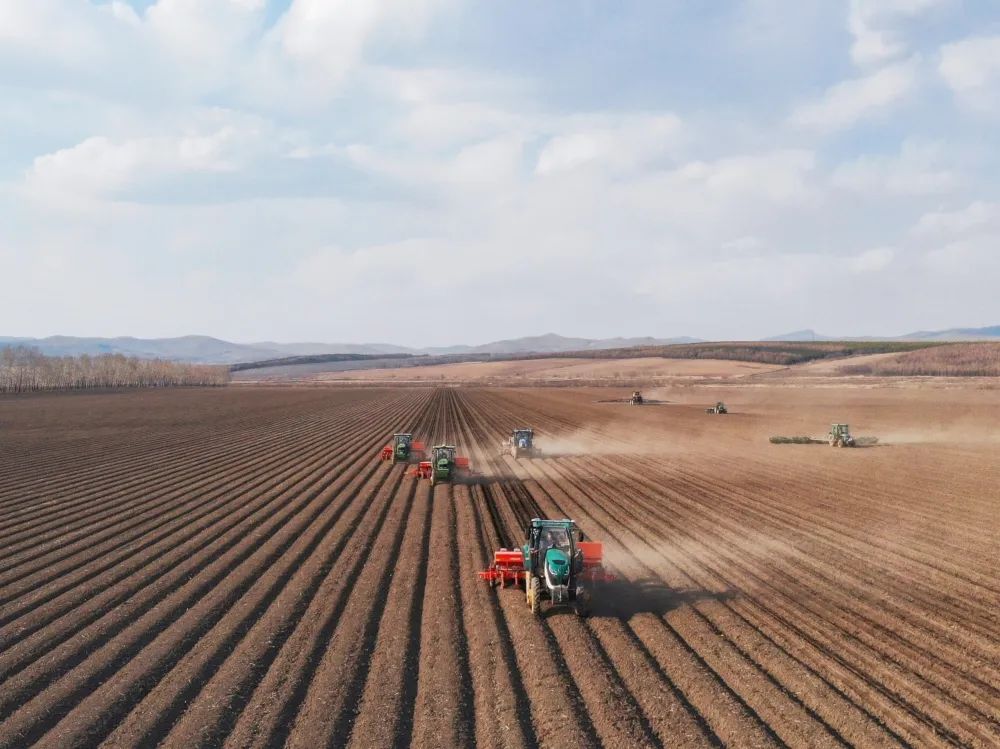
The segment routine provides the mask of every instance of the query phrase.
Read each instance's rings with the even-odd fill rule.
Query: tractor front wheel
[[[540,600],[539,581],[537,577],[531,576],[528,583],[527,590],[527,601],[533,615],[538,615],[540,612]]]

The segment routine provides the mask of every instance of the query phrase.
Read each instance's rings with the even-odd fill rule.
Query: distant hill
[[[901,337],[901,339],[912,340],[951,340],[955,341],[972,340],[1000,340],[1000,326],[990,326],[978,328],[957,328],[939,331],[920,331]]]
[[[831,336],[818,333],[810,329],[806,329],[761,339],[767,342],[863,341],[983,341],[1000,340],[1000,326],[989,326],[978,328],[957,328],[935,331],[919,331],[899,336]]]
[[[0,337],[0,348],[18,345],[32,346],[51,356],[118,354],[143,358],[159,358],[185,362],[231,364],[300,357],[332,355],[351,355],[374,356],[405,354],[420,355],[555,353],[577,350],[597,350],[695,341],[689,338],[661,339],[647,337],[639,338],[586,339],[547,335],[499,341],[476,346],[460,345],[420,349],[382,343],[360,344],[338,343],[280,343],[276,342],[236,343],[207,336],[196,335],[156,339],[53,336],[46,338],[26,338]]]
[[[235,343],[212,337],[196,335],[157,339],[54,336],[46,338],[0,337],[0,347],[26,345],[38,348],[46,355],[95,355],[116,353],[143,358],[156,358],[195,363],[235,364],[301,357],[343,355],[374,356],[410,355],[422,356],[558,354],[572,352],[647,349],[682,344],[703,343],[700,339],[685,337],[664,338],[646,337],[623,337],[596,339],[562,336],[552,332],[542,335],[500,340],[480,345],[456,345],[441,347],[413,348],[385,343],[287,343],[273,342]],[[980,328],[960,328],[938,331],[920,331],[903,336],[882,338],[870,337],[833,337],[807,329],[762,339],[767,342],[906,341],[963,341],[1000,340],[1000,325]]]
[[[781,342],[785,341],[800,342],[829,341],[838,339],[833,337],[822,335],[811,329],[806,329],[769,337],[760,340],[767,342]],[[838,340],[846,340],[842,338]]]
[[[501,340],[475,346],[454,346],[424,349],[418,353],[437,354],[464,354],[468,353],[487,354],[549,353],[558,353],[574,351],[599,350],[698,342],[699,339],[686,337],[670,338],[662,338],[646,337],[594,339],[561,336],[554,333],[548,333],[543,335]]]

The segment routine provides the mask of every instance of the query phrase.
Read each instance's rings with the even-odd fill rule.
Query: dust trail
[[[663,455],[676,454],[682,451],[677,439],[661,428],[632,423],[628,424],[612,423],[601,426],[600,431],[592,430],[580,430],[552,435],[542,435],[536,440],[544,457],[561,457],[617,454],[640,455]]]

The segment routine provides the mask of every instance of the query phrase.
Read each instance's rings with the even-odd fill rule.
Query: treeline
[[[325,354],[290,356],[273,359],[238,363],[230,365],[230,371],[234,372],[282,366],[290,366],[306,364],[325,363],[358,362],[378,362],[380,367],[383,361],[392,362],[413,359],[415,355],[402,353],[394,354]]]
[[[624,359],[634,358],[709,359],[731,360],[788,366],[821,359],[831,359],[878,353],[907,352],[939,345],[929,342],[892,341],[826,341],[822,342],[712,342],[633,347],[625,349],[604,349],[508,357],[519,359],[554,358]]]
[[[859,364],[846,364],[839,369],[842,373],[852,375],[894,376],[1000,377],[1000,342],[969,342],[943,345]]]
[[[34,347],[17,346],[0,349],[0,393],[17,393],[47,390],[142,387],[196,386],[221,386],[229,383],[229,371],[227,366],[188,364],[155,359],[143,359],[116,354],[68,356],[46,356]]]

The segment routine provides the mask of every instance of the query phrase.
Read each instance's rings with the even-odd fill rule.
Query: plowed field
[[[235,389],[30,396],[0,401],[0,747],[397,746],[441,747],[834,746],[995,746],[1000,744],[1000,468],[995,430],[1000,412],[996,393],[858,391],[724,393],[734,413],[710,417],[684,393],[664,405],[639,408],[599,403],[594,391],[463,388]],[[535,516],[571,517],[604,546],[615,575],[587,620],[563,610],[532,617],[519,590],[494,591],[476,577],[497,546],[519,543],[526,521]],[[466,483],[431,486],[376,458],[392,431],[412,431],[429,442],[450,441],[471,456],[477,475]],[[865,450],[769,444],[766,437],[848,418],[865,433],[897,436]],[[497,455],[497,443],[514,426],[534,426],[544,458],[517,461]]]

